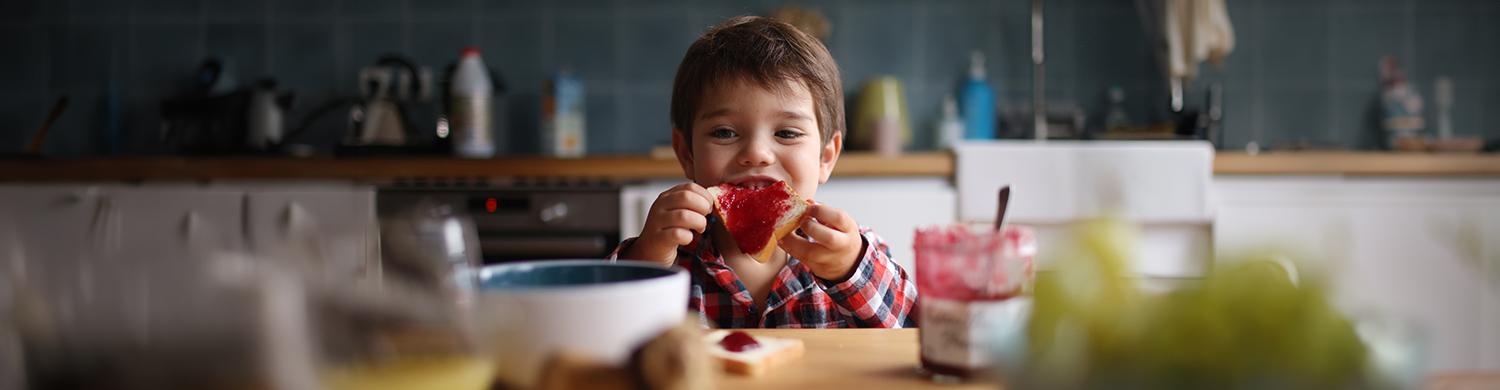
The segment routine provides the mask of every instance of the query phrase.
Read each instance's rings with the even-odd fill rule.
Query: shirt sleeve
[[[887,244],[882,239],[867,228],[863,228],[860,233],[864,241],[864,253],[855,265],[856,269],[847,280],[833,284],[820,278],[819,282],[840,309],[852,317],[854,324],[860,327],[879,328],[896,328],[916,326],[912,316],[918,294],[915,282],[901,266],[892,260]]]

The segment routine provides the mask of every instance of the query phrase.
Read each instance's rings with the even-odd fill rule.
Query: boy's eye
[[[721,128],[716,128],[710,131],[709,136],[713,138],[720,139],[725,139],[732,138],[736,135],[734,131],[727,128],[719,127]]]
[[[778,130],[775,134],[778,138],[789,139],[793,139],[801,137],[805,135],[805,134],[797,130],[785,129],[782,130]]]

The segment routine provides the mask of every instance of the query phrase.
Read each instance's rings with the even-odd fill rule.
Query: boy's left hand
[[[796,234],[788,234],[778,243],[787,253],[803,262],[816,276],[829,281],[842,281],[846,279],[859,258],[863,247],[863,240],[859,233],[859,229],[855,220],[842,210],[816,203],[808,207],[808,213],[811,217],[802,225],[801,230],[807,237]]]

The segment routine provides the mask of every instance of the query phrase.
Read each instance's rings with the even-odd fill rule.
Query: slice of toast
[[[720,345],[720,341],[733,332],[728,330],[717,330],[704,336],[704,341],[709,347],[710,355],[720,362],[725,372],[739,375],[754,376],[764,375],[771,368],[799,358],[803,355],[805,350],[802,340],[798,339],[782,338],[763,336],[750,336],[758,343],[759,347],[739,352],[732,352]]]
[[[773,184],[758,188],[739,187],[728,183],[706,189],[712,196],[714,211],[741,250],[759,262],[766,263],[774,253],[780,239],[796,230],[807,218],[808,201],[803,200],[785,181],[778,181]]]

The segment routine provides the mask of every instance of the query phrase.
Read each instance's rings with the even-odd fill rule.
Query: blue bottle
[[[996,105],[994,92],[985,79],[984,56],[978,50],[971,53],[971,64],[968,78],[963,87],[961,99],[965,138],[971,140],[988,140],[996,138]]]

